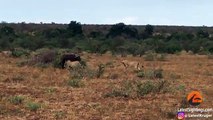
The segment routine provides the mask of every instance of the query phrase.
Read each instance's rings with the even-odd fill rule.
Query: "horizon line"
[[[170,24],[165,25],[167,24],[127,24],[123,22],[113,23],[115,24],[111,23],[104,23],[106,24],[102,23],[96,23],[98,24],[94,23],[84,23],[78,22],[82,25],[104,25],[108,26],[106,25],[110,26],[120,23],[124,23],[125,25],[136,26],[144,26],[148,25],[157,26],[167,26],[182,27],[213,27],[213,26],[203,25],[186,25]],[[41,22],[43,21],[39,22],[27,22],[23,21],[19,22],[13,22],[1,21],[0,24],[24,24],[22,23],[27,24],[41,24],[39,25],[46,24],[53,24],[64,25],[68,25],[69,23],[52,22]],[[72,20],[69,22],[74,21],[79,22],[75,20]]]

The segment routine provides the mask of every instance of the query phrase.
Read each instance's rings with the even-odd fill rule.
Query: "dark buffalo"
[[[64,68],[65,68],[64,65],[66,62],[67,61],[72,61],[70,62],[75,61],[81,61],[81,60],[80,56],[72,53],[73,54],[66,54],[62,56],[61,61],[61,67]]]

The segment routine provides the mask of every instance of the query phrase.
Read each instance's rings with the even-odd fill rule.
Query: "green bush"
[[[80,64],[84,67],[88,66],[87,65],[86,61],[82,60],[81,59]]]
[[[76,66],[71,68],[70,70],[69,68],[70,73],[70,77],[76,79],[74,78],[81,79],[85,77],[87,77],[92,78],[97,77],[97,71],[95,70],[93,70],[87,67],[85,67],[81,65],[80,66]]]
[[[34,54],[32,56],[27,62],[28,65],[33,65],[46,68],[47,67],[52,64],[53,64],[54,67],[58,62],[57,53],[55,50],[52,50],[44,48],[42,49],[40,49],[34,52]]]
[[[12,50],[12,56],[15,57],[28,56],[30,55],[30,51],[25,49],[20,48],[16,48]]]
[[[54,68],[61,68],[62,66],[61,61],[62,55],[58,54],[59,55],[56,55],[54,60],[53,60],[52,64]]]
[[[17,39],[13,42],[14,46],[28,49],[33,50],[35,50],[36,46],[38,43],[35,43],[36,40],[31,40],[34,38],[30,37],[24,36],[26,37],[20,38],[15,38]]]
[[[10,38],[8,37],[1,37],[0,35],[0,50],[5,50],[9,48],[11,48],[11,46],[12,46],[10,42]]]
[[[26,107],[30,110],[33,111],[37,111],[40,107],[41,109],[41,105],[38,103],[31,102],[27,103]]]
[[[156,57],[157,60],[160,61],[166,61],[167,60],[166,55],[167,54],[158,54]]]
[[[163,80],[159,80],[161,81],[148,81],[142,82],[128,81],[122,82],[119,86],[113,87],[111,91],[105,94],[104,93],[104,97],[114,97],[133,98],[144,96],[151,93],[155,94],[162,93],[173,92],[173,90],[169,81]]]
[[[145,76],[145,71],[143,70],[144,71],[140,71],[137,73],[137,77],[144,78]]]
[[[170,41],[169,44],[168,42],[166,47],[165,45],[166,52],[169,53],[173,54],[177,52],[180,52],[182,49],[180,43],[175,41]]]
[[[154,70],[148,69],[150,70],[146,70],[145,73],[145,78],[152,79],[156,78],[155,77]]]
[[[157,78],[163,78],[163,69],[158,69],[154,70],[154,77]]]
[[[144,57],[145,61],[154,61],[156,57],[156,53],[151,51],[147,51],[147,53],[146,51]]]
[[[104,95],[104,97],[122,97],[126,98],[131,96],[131,95],[134,91],[134,87],[133,83],[128,80],[124,82],[123,82],[120,88],[115,88],[110,92]]]
[[[137,85],[137,93],[139,96],[143,96],[152,92],[153,92],[154,88],[155,90],[155,85],[151,82],[149,81],[142,84],[143,83],[141,83]]]
[[[68,85],[75,88],[78,88],[83,86],[83,84],[81,80],[82,79],[72,79],[68,81]]]
[[[129,97],[129,94],[124,91],[120,90],[111,90],[113,91],[106,94],[105,93],[105,97],[126,97],[124,98]]]
[[[86,69],[85,69],[81,66],[75,66],[69,69],[71,78],[74,78],[81,79],[86,76]]]
[[[137,86],[137,91],[136,89],[138,96],[142,96],[146,95],[150,93],[159,93],[161,92],[166,93],[164,92],[169,92],[170,88],[171,90],[170,85],[171,84],[167,81],[166,80],[161,80],[163,81],[154,82],[156,83],[148,81],[147,81],[143,83],[138,83]]]
[[[165,80],[160,80],[162,81],[157,81],[159,82],[155,83],[155,89],[153,91],[154,93],[158,93],[163,92],[164,93],[172,91],[172,88],[170,88],[170,83],[169,82]]]
[[[153,69],[149,69],[147,70],[141,70],[137,71],[137,77],[144,78],[153,79],[158,78],[159,79],[163,78],[163,69],[159,69],[151,70]]]
[[[24,100],[24,97],[20,96],[15,96],[10,98],[10,102],[16,105],[18,104],[22,104]]]

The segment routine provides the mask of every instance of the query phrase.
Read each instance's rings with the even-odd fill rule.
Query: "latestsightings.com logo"
[[[193,106],[197,106],[198,105],[202,102],[203,99],[200,93],[201,92],[196,91],[192,91],[192,92],[188,94],[187,99],[188,103]]]
[[[198,106],[201,102],[202,104],[203,99],[200,93],[201,92],[195,91],[190,92],[187,96],[187,100],[189,104],[193,106]],[[177,114],[177,116],[176,116],[178,120],[183,120],[187,117],[190,117],[191,115],[184,113],[187,111],[183,111],[186,109],[182,110],[184,109],[180,110]],[[189,107],[190,110],[194,108],[192,108],[190,109]]]
[[[177,115],[177,119],[180,120],[184,120],[185,116],[185,113],[183,112],[178,112]]]

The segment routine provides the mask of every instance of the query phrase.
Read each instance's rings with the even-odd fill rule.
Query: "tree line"
[[[183,50],[188,51],[195,53],[213,53],[213,38],[209,32],[202,29],[198,29],[195,33],[188,33],[178,30],[172,33],[155,32],[155,27],[151,25],[146,25],[143,30],[139,30],[134,26],[130,25],[126,25],[123,23],[118,23],[111,26],[109,30],[106,31],[102,30],[90,30],[87,35],[83,28],[81,23],[76,21],[71,21],[66,27],[50,28],[39,30],[35,29],[30,31],[22,30],[24,31],[18,31],[12,27],[7,24],[1,25],[0,30],[0,50],[10,50],[16,48],[22,48],[32,50],[43,48],[59,48],[85,51],[95,53],[100,53],[102,54],[108,51],[117,54],[124,54],[143,55],[147,51],[153,51],[159,53],[174,53],[179,52]]]

